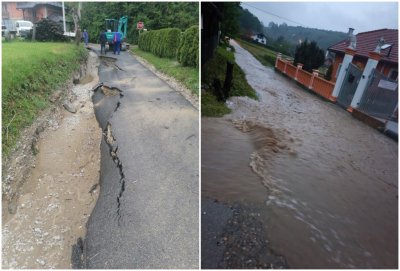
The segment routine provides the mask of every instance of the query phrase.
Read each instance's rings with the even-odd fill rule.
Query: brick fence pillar
[[[293,78],[297,81],[298,74],[299,70],[301,70],[303,66],[303,64],[299,63],[298,62],[297,67],[295,75],[295,78]]]
[[[283,54],[279,53],[278,52],[275,64],[275,68],[279,67],[278,66],[278,60],[281,60],[282,56],[282,55]]]
[[[286,72],[288,61],[286,60],[283,62],[285,63],[283,71],[284,74],[286,74]]]
[[[312,85],[313,86],[314,79],[316,76],[317,78],[319,74],[318,70],[313,69],[313,71],[309,86],[309,89],[313,89]]]

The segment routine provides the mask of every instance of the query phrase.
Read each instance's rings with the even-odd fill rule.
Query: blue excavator
[[[118,31],[121,35],[121,50],[124,50],[129,49],[129,44],[126,43],[127,31],[128,21],[128,17],[126,16],[122,16],[119,20],[113,19],[106,19],[105,21],[107,42],[109,46],[109,49],[112,50],[113,48],[113,44],[114,34]]]

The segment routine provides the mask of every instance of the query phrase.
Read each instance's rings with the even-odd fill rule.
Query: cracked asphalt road
[[[123,96],[118,98],[94,95],[95,113],[104,132],[110,124],[115,154],[118,159],[112,156],[109,145],[103,135],[101,146],[100,196],[87,225],[87,234],[83,244],[83,262],[81,267],[98,269],[107,268],[113,269],[122,268],[168,268],[181,269],[198,268],[199,227],[198,200],[199,186],[198,182],[199,148],[198,111],[178,93],[142,65],[128,52],[121,52],[114,60],[107,58],[102,60],[99,70],[99,81],[110,87],[115,87],[121,90]]]

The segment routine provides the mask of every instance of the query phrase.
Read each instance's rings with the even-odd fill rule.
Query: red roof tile
[[[380,38],[383,37],[385,41],[385,44],[393,44],[392,49],[388,48],[381,51],[382,60],[391,62],[398,63],[398,29],[380,29],[377,30],[359,33],[356,35],[357,39],[356,48],[356,55],[366,57],[368,57],[369,52],[373,51],[376,47]],[[328,50],[335,52],[344,52],[347,46],[346,40],[342,41],[329,47]]]

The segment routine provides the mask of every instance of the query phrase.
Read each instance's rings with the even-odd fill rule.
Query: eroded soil
[[[52,123],[46,130],[41,133],[35,147],[38,151],[34,166],[24,184],[21,188],[15,209],[16,213],[12,214],[3,211],[3,219],[2,236],[3,240],[2,253],[2,268],[71,268],[71,246],[76,243],[77,239],[85,234],[85,225],[97,200],[99,189],[97,184],[99,179],[100,143],[102,133],[95,118],[91,98],[91,89],[98,82],[97,71],[98,63],[97,58],[91,53],[88,62],[88,75],[80,80],[81,84],[73,86],[72,96],[68,98],[70,104],[78,111],[74,114],[62,109],[60,118]]]

